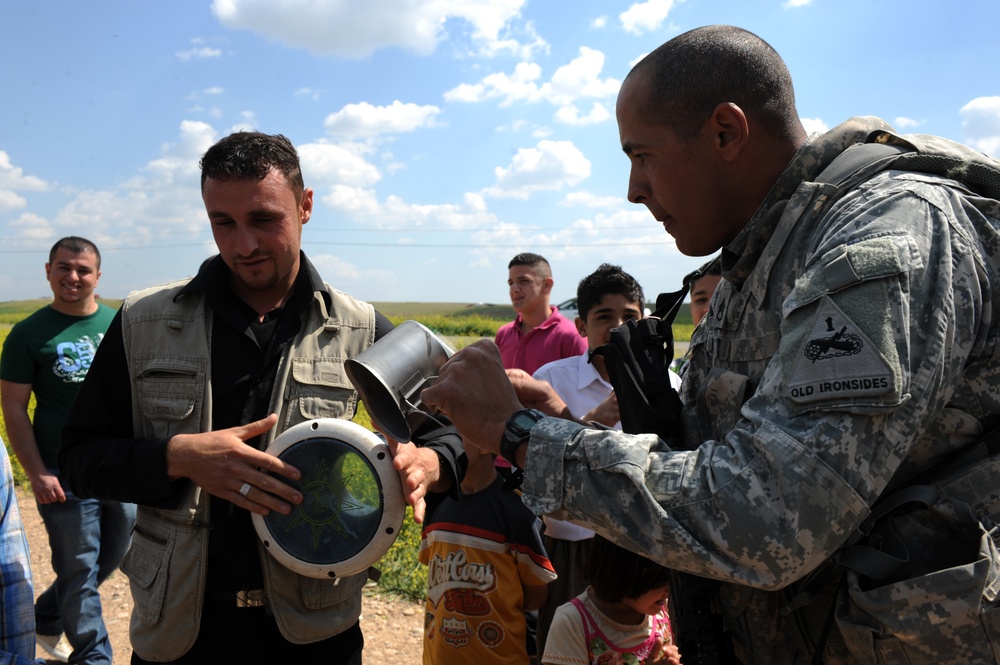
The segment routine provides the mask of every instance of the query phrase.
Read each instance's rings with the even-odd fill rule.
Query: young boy
[[[441,665],[473,663],[506,663],[522,665],[528,662],[525,612],[539,608],[545,600],[548,583],[557,577],[546,554],[541,535],[541,521],[524,506],[516,493],[504,490],[494,464],[495,455],[468,446],[468,467],[461,485],[461,495],[458,501],[445,494],[428,496],[419,560],[428,566],[428,591],[425,603],[424,665]]]
[[[579,283],[577,291],[578,316],[575,321],[579,334],[587,340],[588,351],[578,356],[555,361],[542,366],[533,374],[534,378],[547,381],[566,404],[573,416],[583,421],[596,421],[611,427],[620,428],[619,410],[602,355],[590,356],[590,352],[609,341],[611,330],[628,320],[643,318],[643,291],[637,281],[619,266],[605,263]],[[568,522],[545,517],[545,545],[559,579],[550,586],[547,600],[539,611],[537,640],[539,651],[544,652],[545,638],[557,607],[580,594],[587,586],[583,572],[583,564],[589,543],[594,534],[591,530]],[[680,378],[672,373],[671,378],[675,389],[679,387]]]

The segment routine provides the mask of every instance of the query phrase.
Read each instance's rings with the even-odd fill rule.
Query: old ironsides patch
[[[786,396],[798,404],[826,401],[840,401],[853,398],[886,395],[894,390],[892,370],[877,348],[861,330],[827,297],[820,302],[812,328],[803,340],[791,374],[786,383]]]

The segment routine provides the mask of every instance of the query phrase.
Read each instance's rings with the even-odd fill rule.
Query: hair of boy
[[[75,236],[68,236],[60,239],[53,245],[50,251],[48,263],[52,265],[59,249],[65,249],[74,254],[78,254],[88,252],[94,253],[96,257],[97,268],[100,269],[101,261],[101,255],[96,245],[87,239]]]
[[[208,149],[200,161],[202,191],[208,178],[221,181],[262,180],[273,170],[280,172],[298,199],[304,190],[304,184],[297,152],[292,143],[283,134],[271,135],[255,132],[241,132],[233,133],[219,141]]]
[[[546,259],[542,256],[534,253],[525,252],[518,254],[511,259],[508,265],[508,269],[518,266],[527,266],[531,268],[536,269],[542,274],[543,278],[551,278],[551,270],[550,265]]]
[[[580,281],[577,290],[577,304],[578,316],[585,321],[590,310],[598,305],[605,296],[611,294],[620,294],[630,303],[637,303],[639,311],[643,311],[644,301],[644,295],[641,287],[635,279],[618,265],[603,263],[595,271]]]
[[[585,576],[599,598],[607,602],[619,602],[626,598],[636,598],[651,590],[663,586],[669,582],[670,571],[661,565],[612,543],[599,535],[595,535],[590,545],[584,566]]]

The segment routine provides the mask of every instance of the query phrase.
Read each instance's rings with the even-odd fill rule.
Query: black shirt
[[[168,480],[165,455],[168,438],[138,441],[133,434],[131,394],[119,311],[107,332],[63,429],[59,465],[66,482],[78,496],[104,498],[168,508],[178,505],[189,479]],[[228,266],[218,256],[203,263],[198,275],[179,291],[177,297],[203,291],[214,318],[212,328],[212,423],[215,430],[236,426],[266,417],[281,355],[298,332],[317,291],[332,304],[320,277],[303,253],[293,295],[279,308],[261,317],[231,291]],[[249,512],[212,495],[207,593],[224,596],[239,589],[261,588],[262,582],[255,533]],[[461,443],[453,428],[421,433],[420,439],[440,453],[453,478],[453,487],[457,488],[464,461]],[[393,328],[392,322],[376,311],[376,341]],[[261,448],[259,438],[246,443]]]

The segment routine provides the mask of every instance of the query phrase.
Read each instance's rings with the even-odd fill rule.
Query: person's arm
[[[844,220],[828,222],[827,238],[814,238],[821,250],[803,260],[813,269],[797,279],[778,314],[782,320],[778,346],[749,399],[699,423],[720,432],[718,438],[704,437],[694,450],[672,450],[654,434],[628,434],[587,428],[565,420],[544,418],[531,429],[530,444],[520,446],[515,462],[526,471],[521,500],[535,512],[573,521],[673,569],[766,589],[782,588],[827,560],[856,529],[897,472],[912,473],[914,465],[931,463],[962,442],[944,435],[944,413],[969,412],[961,439],[972,442],[982,404],[968,395],[997,380],[997,370],[979,341],[996,333],[996,322],[981,319],[983,297],[998,299],[982,271],[983,257],[956,245],[950,252],[939,239],[953,223],[948,212],[930,207],[926,198],[891,194],[878,214],[848,214]],[[442,410],[458,427],[466,441],[497,451],[506,418],[521,406],[496,379],[495,360],[482,345],[473,345],[448,361],[434,386],[421,393],[424,402]],[[789,387],[795,371],[817,372],[802,350],[815,331],[825,332],[831,306],[852,314],[851,326],[865,335],[868,350],[886,361],[887,393],[838,392],[836,398],[798,405]],[[851,282],[842,262],[830,266],[842,250],[846,233],[859,260],[854,269],[871,269],[866,278]],[[718,426],[719,417],[732,417],[732,425]],[[825,276],[838,277],[828,293]],[[951,390],[966,384],[969,394]],[[694,405],[687,405],[691,425]]]
[[[60,470],[73,492],[82,497],[96,497],[167,508],[176,506],[191,481],[210,493],[254,512],[265,514],[271,510],[290,512],[290,503],[301,502],[301,494],[265,472],[269,471],[295,478],[299,471],[274,457],[247,445],[244,441],[269,430],[276,421],[276,416],[242,426],[221,430],[153,439],[135,438],[134,433],[130,381],[121,329],[121,315],[119,311],[105,335],[62,431],[60,450]],[[245,494],[239,492],[246,482],[251,490]]]
[[[59,462],[61,476],[76,495],[86,498],[96,497],[166,508],[175,506],[187,485],[186,481],[171,482],[166,471],[166,448],[168,439],[136,439],[134,433],[130,376],[127,365],[122,334],[121,312],[119,310],[106,332],[61,431]]]
[[[523,594],[524,598],[523,605],[523,611],[531,611],[539,609],[543,606],[548,596],[548,585],[536,585],[522,584]]]
[[[28,411],[29,402],[33,385],[0,380],[0,402],[10,444],[17,458],[29,479],[34,497],[39,504],[47,504],[65,501],[65,496],[58,477],[46,468],[39,450]]]
[[[616,394],[612,391],[604,400],[581,418],[585,422],[594,422],[599,423],[608,427],[613,427],[620,421],[621,417]]]
[[[449,422],[438,423],[428,419],[413,434],[413,442],[395,442],[383,431],[390,446],[395,466],[402,482],[405,500],[413,507],[414,519],[417,523],[422,523],[426,509],[425,498],[428,494],[438,494],[449,493],[457,497],[457,488],[463,476],[467,463],[461,439],[457,431]],[[375,315],[376,321],[375,342],[379,340],[395,327],[389,319],[376,310]]]

